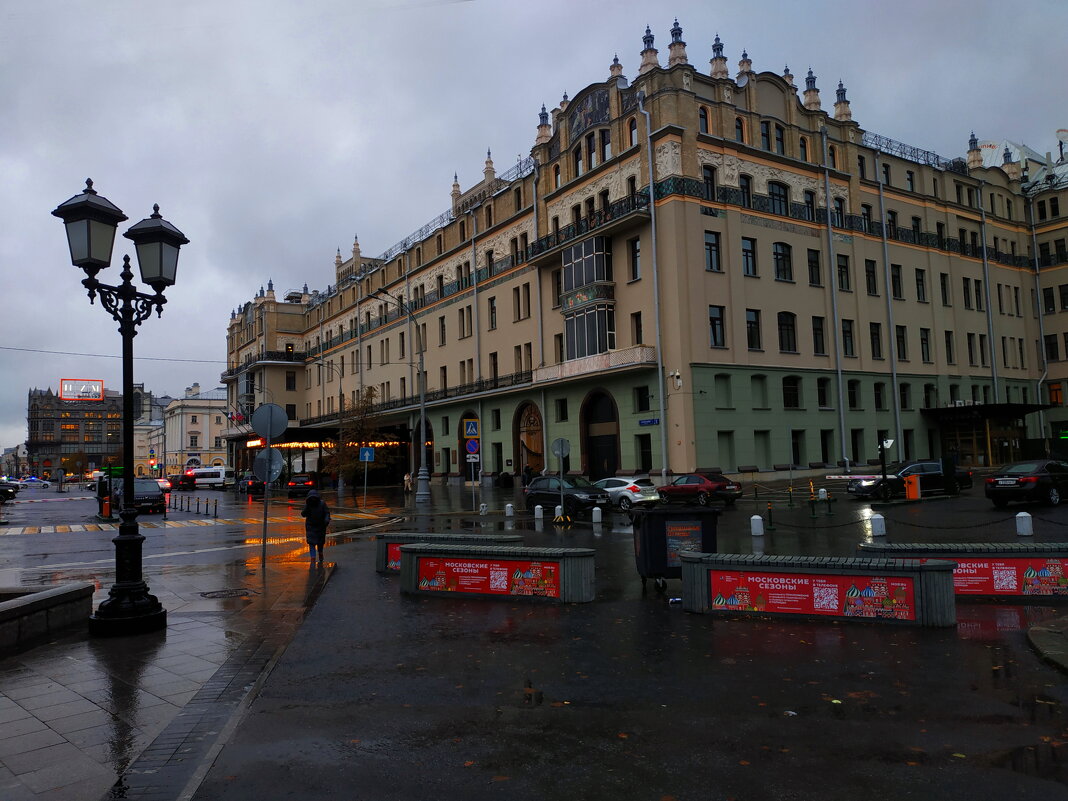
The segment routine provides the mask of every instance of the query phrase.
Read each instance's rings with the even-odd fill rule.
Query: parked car
[[[314,475],[307,473],[298,473],[292,475],[287,484],[287,496],[290,498],[307,496],[310,491],[316,488]]]
[[[262,495],[264,491],[265,485],[253,472],[246,472],[239,478],[235,484],[235,492],[250,495]]]
[[[164,477],[155,479],[159,485],[161,490],[165,493],[169,493],[172,489],[172,485],[169,479]]]
[[[660,500],[664,503],[694,503],[705,506],[715,500],[723,501],[726,506],[732,506],[742,495],[743,490],[740,483],[717,473],[695,472],[680,476],[671,483],[657,488]]]
[[[1011,501],[1041,501],[1053,506],[1060,504],[1062,500],[1068,496],[1068,463],[1056,460],[1041,459],[1015,463],[1004,466],[985,481],[985,495],[998,508],[1003,508]]]
[[[561,476],[548,475],[534,477],[524,489],[527,509],[531,511],[538,505],[552,509],[561,504],[561,494],[564,514],[573,516],[581,512],[590,512],[595,506],[604,509],[610,508],[611,500],[607,492],[584,478],[576,476]]]
[[[605,478],[593,483],[594,485],[606,491],[613,505],[617,506],[621,511],[627,511],[635,505],[646,504],[655,504],[659,502],[659,496],[655,486],[651,480],[643,477],[630,479],[626,478]]]
[[[30,476],[22,479],[19,481],[23,488],[37,488],[46,489],[51,487],[51,483],[47,480],[41,479],[35,476]]]
[[[881,472],[877,474],[856,476],[847,483],[847,492],[859,498],[875,497],[884,500],[905,494],[905,477],[913,475],[919,475],[921,495],[947,491],[940,460],[916,460],[904,462],[896,462],[887,466],[885,482]],[[958,490],[970,489],[973,484],[971,471],[957,469],[955,473]]]
[[[161,513],[165,511],[166,500],[163,492],[155,479],[136,478],[134,482],[134,505],[138,510],[150,513],[157,512]],[[113,509],[121,509],[123,504],[124,489],[123,482],[119,481],[113,485],[112,504]]]
[[[5,503],[14,500],[17,494],[18,490],[12,487],[6,483],[0,483],[0,503]]]
[[[0,487],[10,489],[17,493],[22,489],[22,485],[18,482],[13,480],[0,480]]]
[[[169,475],[167,478],[171,482],[172,490],[191,490],[195,489],[195,480],[192,474],[181,473]]]

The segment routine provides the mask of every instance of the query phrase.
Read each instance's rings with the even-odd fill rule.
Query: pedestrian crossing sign
[[[463,421],[464,427],[464,437],[470,439],[479,437],[479,421],[476,419],[466,419]]]

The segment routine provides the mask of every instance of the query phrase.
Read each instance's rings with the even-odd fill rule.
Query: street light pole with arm
[[[426,463],[426,405],[424,359],[424,351],[425,345],[419,336],[419,326],[409,306],[404,300],[393,295],[381,288],[377,288],[372,294],[379,295],[395,304],[401,311],[407,315],[416,333],[416,344],[418,355],[418,376],[420,399],[420,418],[418,428],[419,466],[416,481],[415,503],[420,504],[428,504],[431,499],[429,474]]]

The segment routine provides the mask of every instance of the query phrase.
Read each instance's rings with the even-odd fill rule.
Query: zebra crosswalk
[[[16,526],[0,527],[0,536],[108,531],[117,531],[119,526],[117,522],[102,522],[96,523],[43,525],[37,526]],[[181,520],[138,520],[139,528],[152,529],[184,528],[198,526],[231,525],[247,525],[262,524],[263,517],[244,517],[240,518],[197,518]],[[332,512],[333,520],[378,519],[378,515],[361,512]],[[267,517],[268,523],[281,524],[299,524],[303,522],[300,517]]]

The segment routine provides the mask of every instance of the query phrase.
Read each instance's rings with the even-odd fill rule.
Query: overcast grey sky
[[[102,378],[109,388],[121,388],[120,340],[109,314],[90,306],[69,259],[61,223],[48,212],[83,189],[86,178],[135,222],[149,214],[153,203],[189,237],[163,318],[146,321],[135,341],[136,378],[156,393],[177,395],[194,382],[214,388],[225,365],[225,328],[231,311],[273,278],[277,290],[332,283],[335,250],[347,256],[357,232],[364,255],[376,256],[448,208],[454,170],[464,190],[480,179],[487,147],[501,173],[532,147],[540,108],[606,78],[614,54],[635,78],[645,25],[650,25],[665,65],[673,20],[678,16],[691,64],[707,72],[713,37],[720,34],[732,73],[745,47],[757,71],[816,73],[825,109],[831,108],[838,79],[846,85],[855,120],[864,128],[949,157],[964,155],[968,135],[1023,142],[1042,153],[1056,149],[1055,130],[1068,124],[1063,36],[1068,27],[1068,1],[929,0],[735,3],[683,0],[674,3],[474,0],[184,0],[180,3],[147,3],[142,0],[9,0],[0,6],[0,266],[0,447],[25,441],[26,390],[57,386],[63,377]],[[105,281],[114,283],[129,242],[120,238]]]

